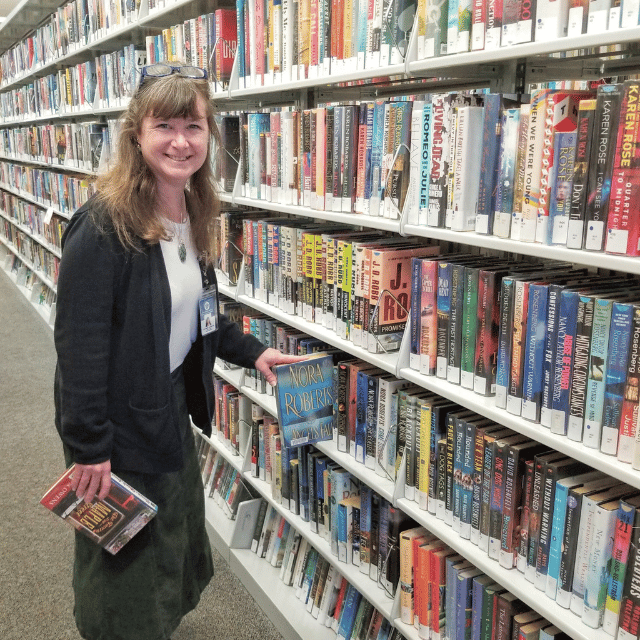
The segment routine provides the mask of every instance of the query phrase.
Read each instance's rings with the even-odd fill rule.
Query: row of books
[[[207,70],[210,81],[214,83],[214,88],[222,88],[224,83],[228,82],[236,53],[237,44],[236,33],[236,11],[228,8],[218,8],[214,12],[200,15],[162,30],[161,34],[145,36],[146,57],[150,64],[163,61],[178,61]]]
[[[400,538],[400,576],[402,587],[400,598],[401,621],[418,629],[418,637],[425,640],[444,637],[450,640],[551,640],[567,640],[568,636],[558,628],[468,561],[423,527],[416,527],[402,532]]]
[[[57,282],[59,267],[59,258],[46,249],[43,245],[37,242],[28,235],[21,231],[7,220],[2,218],[1,222],[4,233],[3,236],[4,240],[13,247],[18,254],[20,258],[26,262],[30,270],[34,270],[38,276],[47,278],[54,286]]]
[[[288,521],[276,511],[274,507],[263,501],[260,509],[251,549],[272,566],[280,569],[280,579],[287,585],[292,587],[310,615],[321,625],[333,629],[340,640],[403,640],[404,636],[340,573],[337,567],[320,554],[312,544],[290,525]]]
[[[238,70],[241,89],[324,76],[344,72],[378,68],[393,64],[401,64],[404,60],[414,22],[416,3],[410,0],[399,2],[376,0],[368,3],[361,0],[286,0],[282,3],[248,0],[237,2]]]
[[[25,288],[31,291],[31,298],[32,302],[45,309],[49,310],[49,323],[52,324],[55,317],[55,304],[57,297],[56,291],[43,282],[41,278],[31,269],[15,254],[8,252],[6,256],[3,258],[5,271],[15,274],[17,285]],[[0,256],[3,248],[0,244]],[[0,227],[0,235],[2,231],[2,227]]]
[[[223,455],[218,452],[214,445],[199,432],[195,431],[197,451],[203,483],[207,495],[217,503],[229,519],[235,520],[239,507],[241,503],[255,498],[257,492],[242,478],[242,472],[237,469],[226,460]]]
[[[72,213],[91,197],[95,190],[94,183],[85,177],[79,177],[42,168],[4,161],[0,161],[0,186],[18,193],[23,193],[36,200],[40,204],[45,207],[51,206],[64,213]]]
[[[107,0],[73,0],[62,5],[52,13],[46,21],[23,39],[0,56],[0,77],[3,83],[9,83],[46,64],[50,64],[104,36],[110,31],[115,30],[133,22],[138,15],[139,1],[111,2]]]
[[[235,123],[227,125],[230,149],[240,148],[242,159],[240,181],[242,194],[254,199],[308,207],[323,211],[348,212],[403,219],[409,224],[488,234],[518,240],[626,255],[640,254],[634,205],[637,179],[625,163],[636,161],[631,142],[639,137],[634,105],[640,82],[628,80],[625,84],[601,85],[594,91],[536,90],[527,105],[499,94],[434,94],[427,100],[383,101],[300,110],[286,108],[268,113],[248,113],[226,116],[231,121],[237,117],[239,136],[235,139]],[[230,161],[223,170],[222,183],[231,187],[235,163]],[[483,142],[481,153],[475,153],[475,145],[480,138]],[[633,184],[626,194],[622,185]]]
[[[0,94],[0,104],[5,122],[19,121],[30,117],[35,118],[107,108],[115,108],[124,106],[137,86],[141,69],[145,62],[145,53],[131,44],[117,51],[102,54],[94,59],[61,69],[48,75],[37,78],[27,84]]]
[[[48,248],[61,249],[61,238],[68,224],[66,220],[56,215],[48,215],[46,210],[35,204],[28,202],[13,194],[0,189],[0,208],[3,214],[23,230],[27,230],[34,238]]]
[[[635,444],[638,417],[637,324],[640,320],[640,290],[637,281],[626,277],[602,278],[564,264],[511,263],[472,256],[462,256],[443,260],[413,260],[410,366],[426,375],[434,375],[483,395],[495,395],[496,406],[533,422],[537,422],[557,433],[638,467],[640,463]]]
[[[494,0],[451,0],[447,3],[439,4],[426,0],[418,3],[417,16],[417,59],[480,50],[492,50],[521,43],[555,41],[567,36],[574,37],[583,34],[595,34],[625,28],[635,27],[639,24],[640,8],[634,0],[618,3],[607,0],[593,0],[586,2],[575,0],[559,3],[548,0],[539,0],[529,3]]]
[[[336,332],[338,336],[375,353],[398,350],[406,323],[411,299],[411,258],[438,255],[439,247],[435,245],[423,245],[401,237],[385,235],[375,231],[354,232],[341,225],[306,223],[297,219],[266,218],[253,220],[241,213],[228,213],[233,228],[232,235],[236,262],[238,258],[236,247],[242,246],[245,260],[243,285],[247,294],[284,311]]]
[[[111,148],[112,133],[110,123],[93,121],[53,124],[32,125],[22,127],[6,128],[0,129],[0,152],[6,159],[44,163],[67,169],[89,172],[96,172],[101,165],[103,151]]]

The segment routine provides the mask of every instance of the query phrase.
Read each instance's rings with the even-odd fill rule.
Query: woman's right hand
[[[96,495],[102,501],[107,495],[111,485],[111,467],[110,460],[101,463],[90,465],[84,465],[76,463],[72,476],[71,489],[74,490],[79,498],[84,498],[84,502],[88,503],[92,501]]]

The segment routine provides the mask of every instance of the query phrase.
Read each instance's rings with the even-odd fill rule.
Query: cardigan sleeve
[[[236,365],[247,368],[253,368],[257,359],[267,348],[255,336],[243,333],[237,323],[230,321],[225,315],[219,314],[219,326],[218,351],[216,356]]]
[[[72,451],[74,461],[83,464],[94,464],[110,459],[113,439],[113,426],[107,416],[107,388],[110,356],[114,287],[117,259],[107,235],[99,231],[87,209],[81,209],[72,220],[65,234],[57,290],[57,304],[54,337],[58,360],[59,412],[58,421],[63,441]]]

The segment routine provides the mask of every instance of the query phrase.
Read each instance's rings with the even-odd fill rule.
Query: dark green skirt
[[[204,520],[204,491],[185,400],[184,381],[181,374],[172,376],[184,437],[184,467],[180,472],[161,474],[143,474],[113,470],[116,474],[158,505],[158,515],[114,557],[84,536],[76,534],[74,573],[75,619],[81,636],[87,640],[167,640],[178,626],[182,618],[198,604],[201,594],[213,575],[213,562]]]

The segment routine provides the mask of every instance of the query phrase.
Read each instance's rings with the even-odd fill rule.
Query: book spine
[[[523,370],[522,417],[533,422],[540,422],[540,416],[541,408],[545,338],[547,331],[548,285],[531,284],[529,291],[527,330],[527,337]]]
[[[600,449],[602,433],[603,409],[605,390],[605,383],[607,376],[607,355],[609,351],[609,340],[613,305],[612,300],[596,299],[594,308],[591,347],[589,360],[590,364],[585,407],[583,442],[587,447]]]
[[[503,278],[501,284],[500,317],[500,325],[498,342],[496,372],[496,393],[495,398],[496,406],[506,410],[508,392],[510,385],[512,340],[514,305],[515,280],[508,278]]]
[[[546,327],[544,342],[544,357],[542,365],[542,384],[540,414],[540,423],[547,428],[551,428],[552,418],[553,381],[557,350],[560,298],[562,289],[561,285],[549,284],[548,292]]]
[[[599,449],[604,453],[612,455],[617,454],[624,394],[627,377],[627,367],[633,319],[633,305],[614,302],[612,307],[609,348],[607,356],[602,418],[602,436]]]
[[[622,462],[633,462],[633,454],[638,412],[638,402],[637,381],[640,370],[640,308],[634,305],[627,369],[621,413],[619,424],[619,434],[617,456]]]
[[[602,251],[604,247],[605,231],[607,224],[607,211],[609,203],[609,191],[604,185],[610,185],[620,109],[622,98],[621,85],[608,85],[608,88],[599,88],[596,100],[596,106],[594,132],[594,140],[596,144],[592,146],[589,167],[587,204],[586,204],[583,248],[590,251]]]
[[[571,380],[571,394],[569,402],[569,414],[567,424],[567,436],[572,440],[581,441],[584,423],[589,371],[589,355],[591,348],[591,340],[594,315],[595,300],[590,297],[580,296],[577,308],[575,342]]]
[[[640,598],[635,585],[640,574],[640,519],[636,513],[630,547],[621,595],[619,622],[619,628],[617,637],[621,640],[630,640],[638,635],[640,628],[638,624],[640,617]]]

